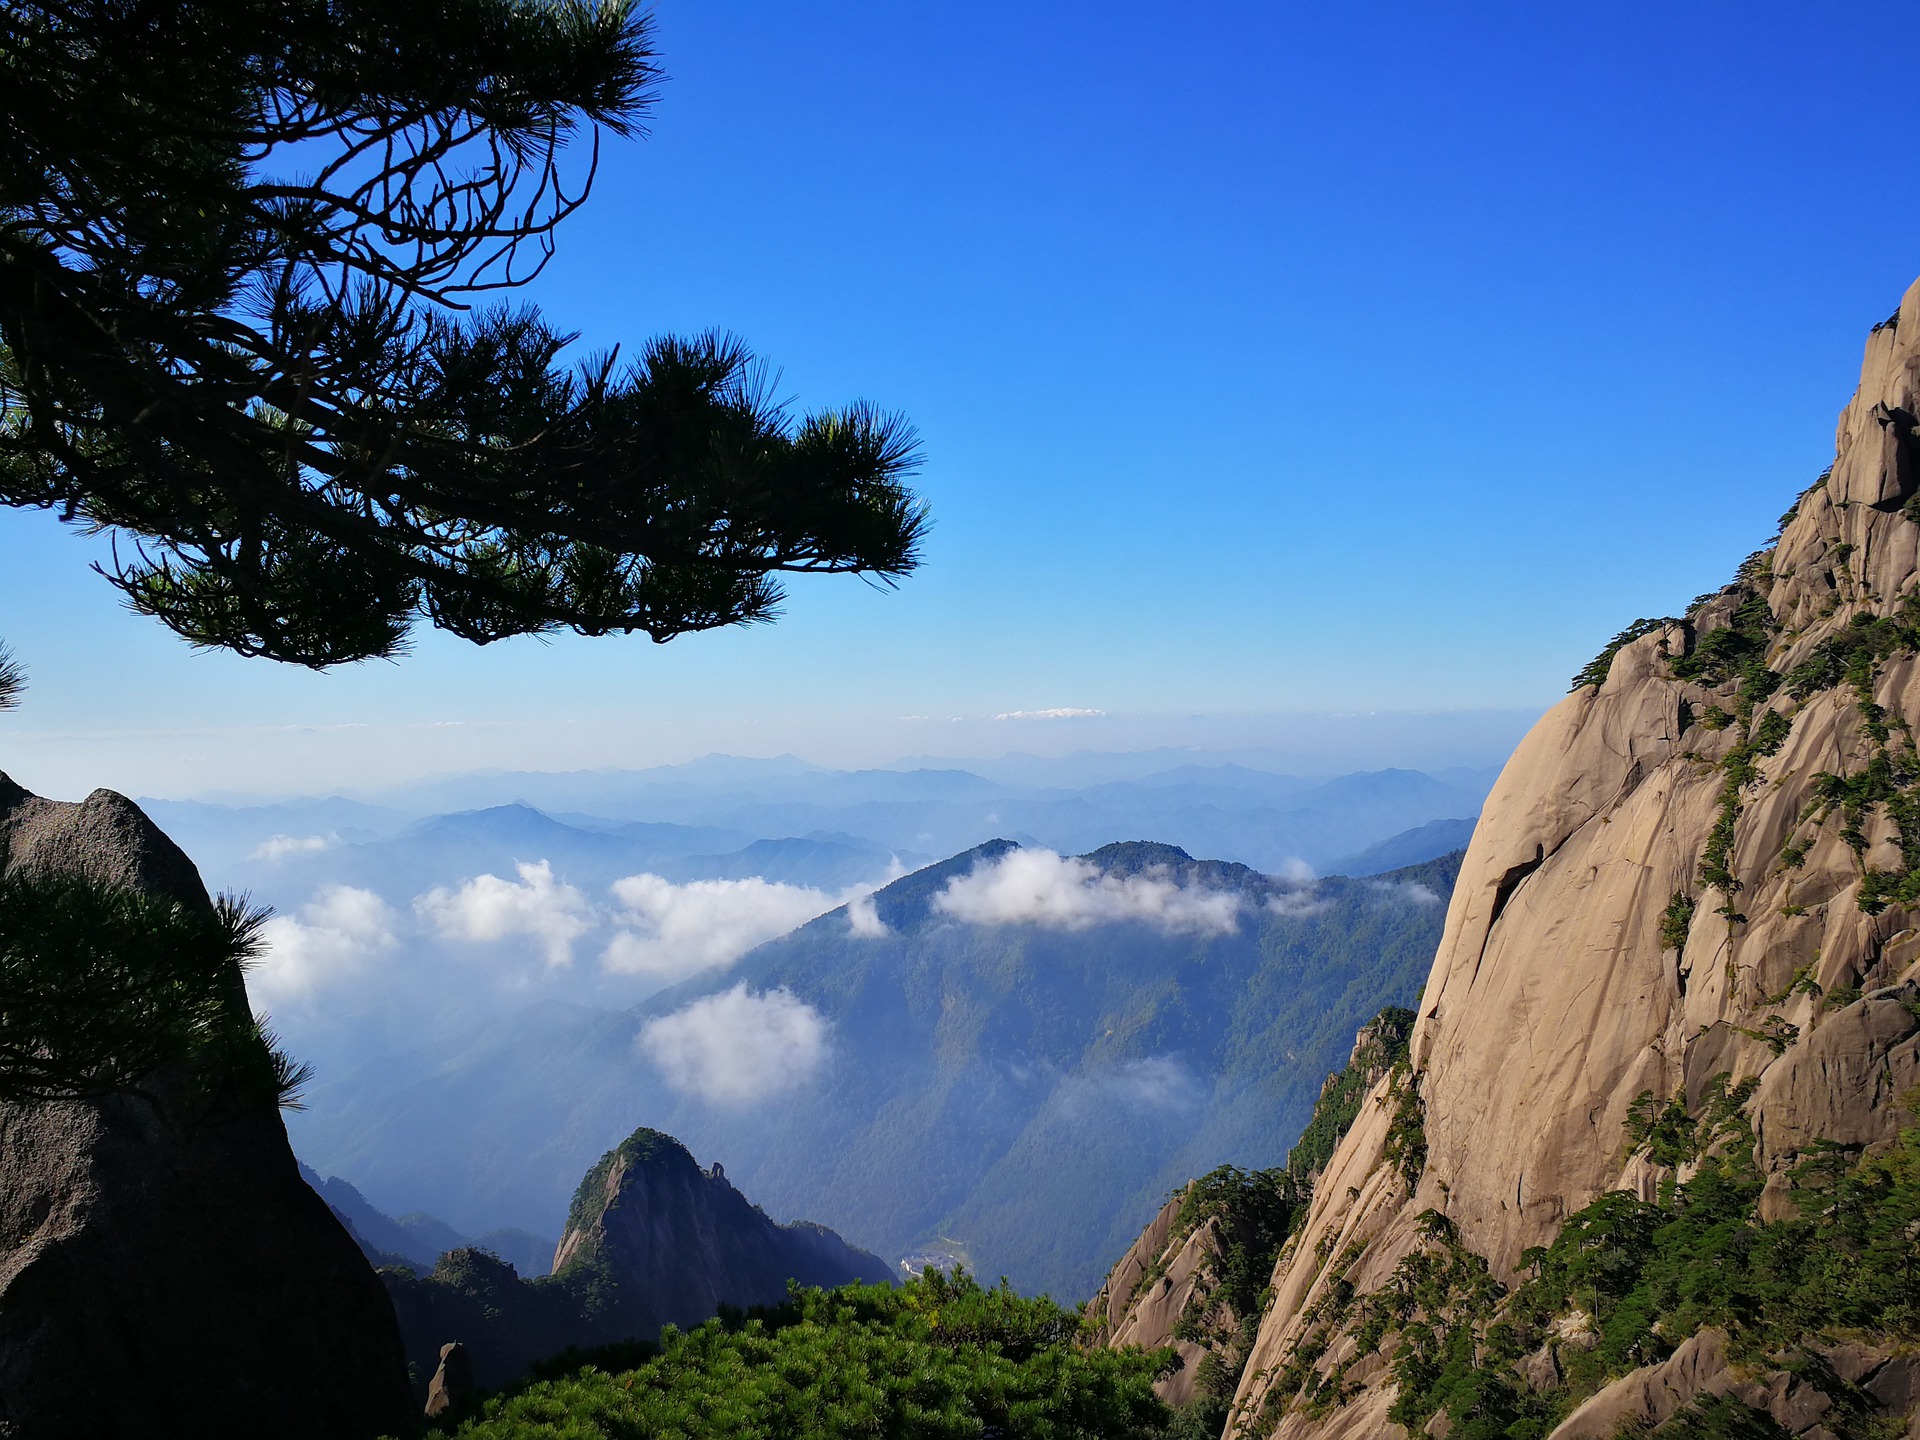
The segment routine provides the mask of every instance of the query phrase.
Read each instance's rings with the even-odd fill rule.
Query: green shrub
[[[1663,950],[1683,951],[1689,934],[1697,903],[1691,895],[1683,891],[1674,891],[1662,915],[1660,926],[1660,939]]]
[[[1412,1070],[1410,1061],[1403,1060],[1392,1070],[1389,1089],[1392,1111],[1383,1152],[1387,1161],[1400,1171],[1410,1190],[1417,1185],[1424,1171],[1427,1158],[1427,1141],[1424,1126],[1424,1103],[1419,1090],[1419,1075]]]
[[[784,1305],[723,1316],[688,1332],[664,1331],[658,1356],[621,1374],[590,1367],[488,1401],[481,1414],[454,1432],[471,1440],[611,1440],[653,1435],[689,1440],[805,1440],[867,1435],[937,1440],[1001,1436],[1009,1440],[1163,1440],[1175,1419],[1150,1386],[1174,1362],[1170,1351],[1117,1351],[1079,1345],[1080,1318],[1045,1299],[1024,1299],[1004,1284],[987,1290],[965,1275],[931,1272],[900,1287],[851,1287],[831,1292],[793,1288]]]
[[[1386,1007],[1364,1028],[1368,1039],[1349,1065],[1330,1077],[1297,1144],[1289,1151],[1286,1168],[1302,1184],[1324,1168],[1357,1115],[1366,1091],[1380,1074],[1390,1071],[1408,1056],[1415,1011],[1401,1007]]]

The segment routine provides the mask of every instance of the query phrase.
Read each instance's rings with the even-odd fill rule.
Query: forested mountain
[[[926,868],[754,950],[729,970],[688,981],[620,1015],[556,1007],[473,1034],[449,1061],[410,1070],[376,1063],[316,1085],[297,1134],[315,1168],[350,1177],[387,1209],[427,1209],[475,1231],[509,1223],[552,1233],[574,1176],[610,1142],[640,1123],[675,1133],[779,1216],[805,1215],[890,1258],[959,1261],[1027,1288],[1082,1299],[1171,1189],[1223,1162],[1275,1164],[1298,1135],[1325,1074],[1343,1059],[1355,1028],[1388,1001],[1410,1000],[1438,937],[1457,856],[1371,878],[1289,882],[1152,843],[1113,844],[1078,860],[997,841]]]

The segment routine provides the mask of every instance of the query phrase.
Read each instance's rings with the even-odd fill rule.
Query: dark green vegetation
[[[0,711],[17,707],[20,694],[25,687],[26,677],[24,669],[4,646],[0,646]]]
[[[265,913],[226,897],[210,909],[69,877],[27,878],[0,875],[0,1101],[91,1098],[140,1088],[160,1071],[182,1066],[167,1085],[169,1108],[184,1114],[230,1103],[292,1103],[305,1074],[278,1051],[247,1007],[237,971],[256,956]]]
[[[1315,1328],[1275,1387],[1267,1428],[1287,1402],[1324,1412],[1342,1400],[1349,1366],[1397,1338],[1392,1371],[1399,1391],[1391,1417],[1417,1434],[1440,1409],[1449,1412],[1454,1436],[1535,1440],[1610,1379],[1671,1354],[1684,1339],[1711,1325],[1730,1333],[1733,1357],[1796,1371],[1826,1390],[1861,1435],[1875,1434],[1865,1398],[1809,1358],[1805,1344],[1867,1335],[1877,1344],[1920,1342],[1920,1125],[1909,1125],[1883,1154],[1821,1142],[1790,1175],[1796,1215],[1769,1221],[1759,1215],[1763,1178],[1754,1164],[1754,1135],[1743,1110],[1752,1084],[1729,1088],[1723,1075],[1693,1108],[1643,1095],[1629,1124],[1629,1141],[1664,1165],[1699,1164],[1690,1180],[1667,1179],[1651,1204],[1623,1191],[1607,1193],[1569,1218],[1551,1245],[1527,1252],[1531,1276],[1510,1291],[1498,1283],[1437,1211],[1422,1217],[1426,1243],[1402,1262],[1385,1288],[1361,1297],[1342,1279],[1308,1317]],[[1773,1435],[1772,1422],[1733,1402],[1715,1402],[1678,1417],[1659,1433],[1694,1436]],[[1532,1392],[1513,1368],[1515,1360],[1552,1343],[1563,1380],[1543,1393]],[[1335,1326],[1357,1322],[1358,1354],[1317,1380],[1313,1368]],[[1586,1316],[1591,1340],[1572,1344],[1554,1322],[1569,1313]]]
[[[830,1292],[795,1288],[784,1305],[724,1316],[689,1332],[664,1335],[660,1354],[625,1372],[586,1368],[486,1403],[483,1413],[454,1432],[478,1440],[565,1436],[572,1440],[667,1435],[745,1440],[882,1435],[908,1440],[1001,1436],[1011,1440],[1149,1440],[1166,1434],[1170,1416],[1150,1387],[1169,1355],[1116,1352],[1079,1345],[1080,1317],[1047,1301],[1022,1298],[1004,1284],[988,1290],[962,1273],[949,1278],[935,1271],[901,1288],[852,1287]]]
[[[652,340],[629,361],[564,358],[568,338],[530,309],[474,308],[536,276],[557,228],[586,198],[602,138],[638,135],[659,79],[646,16],[629,0],[449,0],[429,6],[323,0],[15,0],[0,13],[0,504],[59,509],[63,518],[128,537],[110,576],[132,603],[193,642],[319,667],[397,651],[417,618],[479,643],[565,628],[588,634],[642,631],[655,639],[773,615],[779,571],[905,573],[914,568],[926,517],[903,481],[916,462],[910,429],[863,406],[790,418],[740,343],[717,335]]]
[[[1695,899],[1684,891],[1677,891],[1672,894],[1661,919],[1660,939],[1663,950],[1681,951],[1685,947],[1697,906]]]
[[[1392,1005],[1378,1014],[1364,1029],[1348,1064],[1326,1080],[1307,1126],[1288,1155],[1286,1169],[1305,1186],[1323,1170],[1357,1115],[1366,1092],[1381,1073],[1404,1071],[1408,1063],[1410,1039],[1416,1016],[1412,1009]]]
[[[1671,617],[1639,618],[1611,639],[1597,656],[1573,677],[1569,688],[1570,692],[1589,687],[1597,688],[1605,682],[1616,654],[1628,644],[1676,623]]]

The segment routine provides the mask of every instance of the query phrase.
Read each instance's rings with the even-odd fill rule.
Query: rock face
[[[610,1277],[618,1291],[616,1327],[625,1335],[652,1338],[665,1323],[687,1328],[714,1316],[722,1304],[745,1307],[784,1300],[789,1279],[809,1287],[892,1281],[892,1267],[875,1255],[850,1247],[832,1230],[804,1221],[779,1226],[728,1182],[719,1164],[703,1171],[679,1140],[644,1127],[602,1158],[578,1187],[555,1259],[555,1278],[570,1279],[598,1273]]]
[[[1203,1399],[1214,1409],[1231,1392],[1252,1348],[1259,1301],[1251,1291],[1258,1285],[1337,1142],[1353,1122],[1367,1087],[1405,1061],[1413,1012],[1391,1006],[1359,1031],[1345,1068],[1326,1077],[1307,1128],[1281,1168],[1251,1174],[1224,1167],[1189,1183],[1168,1201],[1114,1267],[1086,1310],[1095,1342],[1112,1348],[1173,1349],[1182,1363],[1155,1384],[1156,1392],[1171,1405],[1184,1406]]]
[[[425,1413],[430,1418],[442,1417],[469,1403],[477,1392],[472,1364],[464,1346],[458,1342],[449,1342],[441,1347],[438,1367],[430,1383]]]
[[[1190,1305],[1203,1309],[1210,1301],[1212,1268],[1220,1261],[1217,1223],[1213,1220],[1176,1232],[1176,1221],[1192,1186],[1168,1201],[1116,1266],[1085,1312],[1096,1328],[1095,1340],[1114,1349],[1132,1346],[1152,1350],[1171,1345],[1182,1360],[1179,1369],[1156,1382],[1155,1390],[1168,1404],[1183,1405],[1195,1399],[1197,1370],[1210,1352],[1204,1345],[1177,1330]]]
[[[397,1331],[384,1291],[352,1240],[300,1176],[272,1102],[177,1127],[146,1101],[118,1095],[100,1101],[0,1104],[0,1437],[149,1437],[260,1434],[328,1440],[403,1431],[413,1418]],[[193,864],[127,799],[99,790],[77,805],[40,800],[0,775],[0,871],[15,876],[78,875],[101,884],[136,887],[202,908],[210,903]]]
[[[1643,624],[1524,740],[1488,800],[1465,859],[1418,1013],[1411,1087],[1381,1080],[1317,1185],[1308,1222],[1284,1252],[1227,1433],[1331,1437],[1405,1433],[1385,1418],[1395,1387],[1378,1356],[1342,1373],[1343,1397],[1302,1398],[1357,1350],[1352,1325],[1328,1323],[1347,1295],[1378,1293],[1403,1259],[1445,1232],[1509,1284],[1522,1270],[1522,1251],[1552,1241],[1568,1216],[1614,1188],[1651,1198],[1667,1170],[1625,1140],[1637,1096],[1675,1097],[1697,1113],[1713,1076],[1755,1082],[1744,1108],[1777,1214],[1788,1170],[1817,1138],[1870,1148],[1891,1140],[1904,1113],[1891,1102],[1920,1082],[1920,937],[1911,907],[1920,840],[1906,796],[1914,787],[1910,722],[1920,722],[1920,658],[1911,639],[1920,556],[1920,284],[1869,338],[1859,391],[1840,416],[1835,464],[1784,520],[1777,542],[1742,565],[1736,583],[1672,621]],[[1604,1433],[1567,1420],[1563,1435]]]

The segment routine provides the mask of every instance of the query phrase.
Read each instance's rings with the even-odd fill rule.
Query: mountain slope
[[[1407,830],[1333,863],[1328,869],[1333,873],[1352,876],[1367,876],[1418,863],[1467,848],[1476,822],[1472,819],[1441,819]]]
[[[1641,622],[1618,638],[1520,747],[1492,792],[1470,846],[1419,1010],[1410,1071],[1379,1081],[1316,1190],[1308,1222],[1284,1252],[1229,1434],[1315,1436],[1428,1433],[1610,1435],[1621,1426],[1710,1426],[1710,1433],[1862,1432],[1876,1410],[1906,1411],[1914,1320],[1875,1286],[1919,1263],[1920,1149],[1899,1100],[1920,1083],[1920,943],[1911,907],[1920,890],[1920,763],[1910,723],[1920,719],[1920,434],[1920,285],[1869,339],[1860,389],[1840,418],[1836,464],[1790,510],[1777,541],[1680,620]]]
[[[1324,1081],[1310,1120],[1283,1167],[1251,1172],[1226,1164],[1176,1191],[1116,1264],[1085,1311],[1098,1343],[1114,1349],[1173,1347],[1182,1364],[1155,1384],[1156,1391],[1171,1404],[1192,1407],[1191,1423],[1217,1434],[1227,1417],[1231,1397],[1255,1342],[1266,1282],[1279,1250],[1303,1215],[1321,1170],[1358,1114],[1363,1097],[1372,1085],[1405,1061],[1414,1012],[1389,1006],[1359,1031],[1346,1065]]]
[[[486,1251],[511,1264],[519,1275],[531,1277],[546,1275],[551,1270],[557,1243],[520,1229],[502,1228],[477,1237],[466,1237],[435,1217],[418,1211],[395,1219],[378,1210],[350,1183],[337,1176],[323,1178],[302,1163],[299,1174],[326,1203],[377,1268],[397,1264],[423,1272],[432,1268],[440,1256],[453,1249],[470,1248]]]
[[[1169,885],[1181,894],[1232,901],[1235,921],[1210,932],[1160,927],[1145,919],[1068,928],[1034,921],[990,923],[942,909],[956,886],[1024,852],[999,841],[914,874],[875,894],[880,934],[854,938],[841,911],[755,950],[727,975],[681,986],[642,1007],[643,1017],[669,1017],[743,982],[750,994],[784,991],[830,1018],[840,1042],[815,1087],[747,1113],[681,1098],[670,1123],[716,1154],[772,1207],[818,1216],[888,1253],[942,1254],[1067,1298],[1092,1293],[1112,1253],[1130,1239],[1171,1188],[1225,1160],[1276,1164],[1307,1117],[1318,1081],[1383,999],[1409,998],[1457,862],[1447,859],[1371,881],[1331,878],[1301,887],[1222,862],[1196,862],[1170,845],[1109,845],[1082,861],[1104,886]]]
[[[551,1008],[486,1027],[435,1064],[377,1062],[314,1086],[302,1152],[319,1169],[348,1176],[386,1210],[427,1209],[470,1233],[506,1223],[546,1231],[563,1215],[574,1176],[638,1124],[669,1131],[711,1157],[776,1216],[809,1215],[892,1260],[926,1254],[1068,1298],[1084,1297],[1173,1187],[1224,1162],[1276,1165],[1308,1115],[1317,1084],[1384,1000],[1410,1000],[1437,939],[1455,859],[1372,878],[1285,882],[1162,846],[1124,844],[1072,861],[995,842],[904,877],[874,894],[864,930],[844,907],[625,1014]],[[1062,904],[1136,906],[1105,920],[1075,911],[1067,925],[966,916],[941,907],[957,883],[982,897],[998,863],[1027,853]]]

